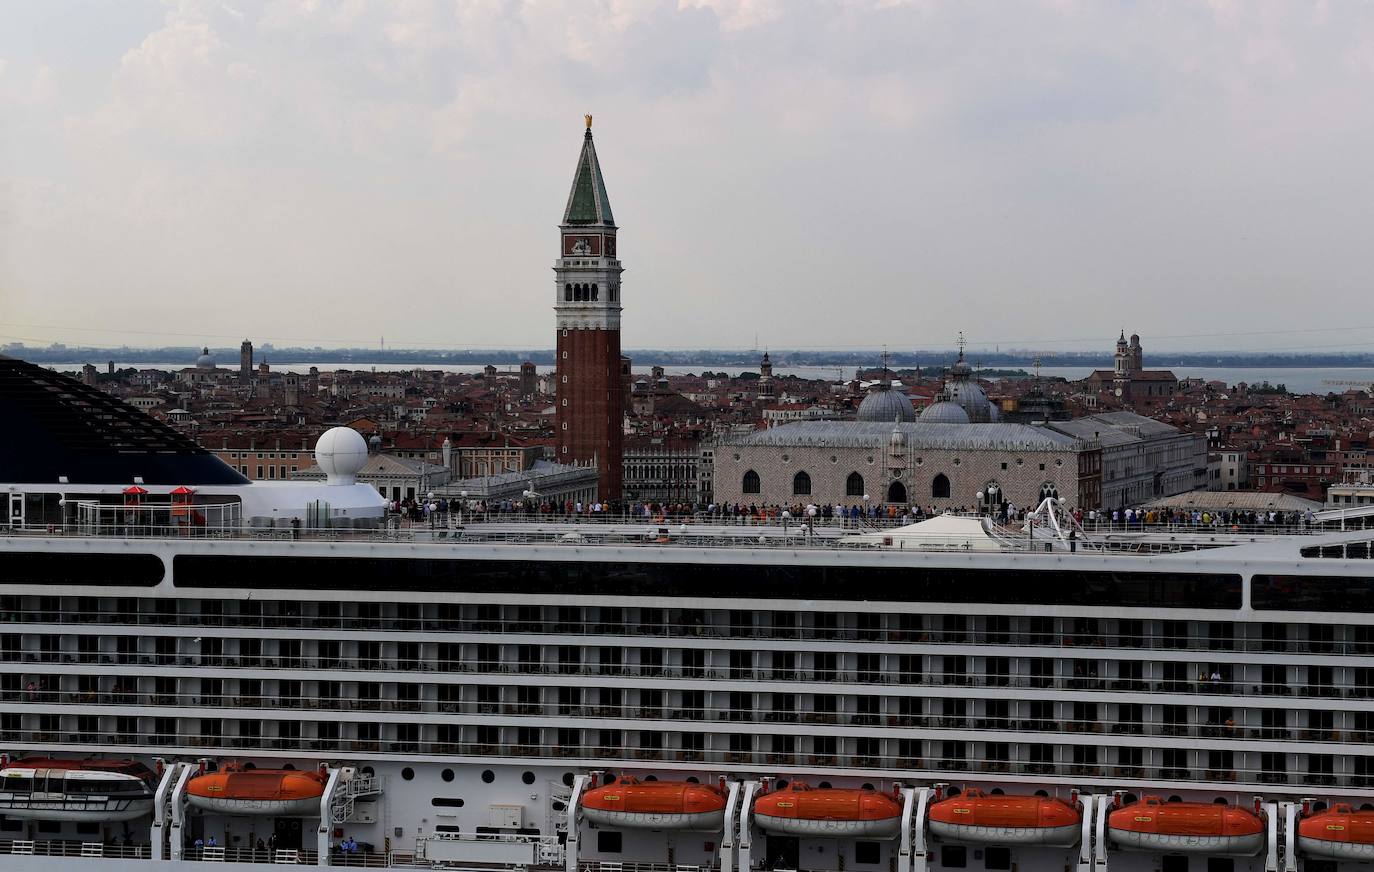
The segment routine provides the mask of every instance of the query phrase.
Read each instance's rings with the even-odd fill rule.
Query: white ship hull
[[[1124,850],[1163,853],[1180,853],[1234,856],[1251,856],[1259,852],[1264,846],[1264,834],[1241,836],[1216,836],[1143,833],[1114,829],[1109,829],[1110,838],[1117,847]]]
[[[1299,851],[1309,856],[1341,860],[1363,862],[1374,860],[1374,844],[1342,842],[1300,836],[1297,841]]]
[[[319,817],[321,802],[319,797],[289,800],[230,799],[196,796],[188,796],[189,803],[194,807],[207,811],[230,815],[263,816],[310,816]]]
[[[1079,842],[1081,835],[1081,827],[1077,825],[1058,827],[998,827],[963,825],[931,820],[929,827],[931,834],[945,841],[972,844],[1019,845],[1028,846],[1071,847]]]
[[[583,808],[582,813],[586,820],[603,826],[620,828],[706,832],[715,832],[723,829],[724,817],[723,812],[687,813],[650,813],[615,811],[600,809]]]
[[[10,818],[39,821],[96,822],[124,822],[148,817],[152,812],[153,800],[139,800],[113,802],[102,808],[91,808],[89,803],[82,802],[82,809],[73,809],[60,800],[50,801],[32,801],[26,804],[0,807],[0,812]]]
[[[756,814],[754,818],[760,828],[771,833],[804,837],[843,838],[876,838],[889,839],[897,836],[900,829],[900,818],[865,821],[816,820],[786,818],[768,815]]]

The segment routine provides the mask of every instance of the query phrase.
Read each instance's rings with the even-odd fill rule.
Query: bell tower
[[[623,418],[620,329],[621,307],[620,277],[623,270],[617,256],[616,229],[592,137],[592,116],[587,114],[584,138],[560,230],[560,257],[555,261],[556,377],[555,453],[557,462],[594,464],[598,471],[598,499],[617,500],[621,497]]]

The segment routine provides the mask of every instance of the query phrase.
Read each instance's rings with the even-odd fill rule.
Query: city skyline
[[[1123,325],[1151,338],[1151,350],[1369,350],[1374,327],[1327,326],[1364,302],[1362,216],[1374,182],[1363,161],[1374,133],[1363,99],[1374,79],[1374,11],[1350,6],[1212,4],[1147,10],[1062,3],[988,7],[932,3],[803,5],[687,0],[676,5],[486,6],[152,3],[79,11],[61,3],[11,9],[0,42],[0,106],[13,120],[0,144],[0,341],[116,343],[181,336],[187,345],[240,335],[298,337],[307,345],[353,344],[371,333],[403,347],[546,347],[548,249],[559,217],[547,193],[565,186],[584,111],[594,113],[611,197],[635,255],[627,261],[626,347],[941,348],[959,328],[977,345],[1100,349]]]

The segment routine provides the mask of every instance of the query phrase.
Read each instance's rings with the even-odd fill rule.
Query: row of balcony
[[[1229,676],[1216,679],[1103,678],[1095,675],[1009,674],[975,674],[932,671],[869,669],[809,669],[608,664],[552,663],[543,661],[439,660],[364,658],[275,657],[255,655],[169,654],[0,650],[0,664],[186,667],[302,672],[320,671],[569,677],[603,677],[743,682],[747,681],[923,687],[1032,689],[1230,697],[1294,697],[1356,700],[1374,698],[1374,687],[1363,684],[1232,680]]]
[[[459,742],[334,738],[220,736],[162,731],[79,732],[67,734],[41,730],[0,730],[0,741],[46,748],[56,742],[97,745],[107,748],[119,746],[146,747],[162,753],[176,753],[179,748],[196,755],[221,751],[235,754],[256,750],[383,756],[447,755],[479,758],[556,759],[569,766],[620,761],[650,768],[656,761],[778,768],[785,771],[839,769],[908,773],[913,780],[992,774],[1032,775],[1068,778],[1111,778],[1172,781],[1210,781],[1229,784],[1312,785],[1366,788],[1374,785],[1374,772],[1293,771],[1225,766],[1110,765],[1093,762],[987,759],[965,757],[835,753],[777,753],[764,751],[672,748],[627,748],[622,745]],[[1329,757],[1312,755],[1323,766],[1334,763]]]
[[[305,698],[292,696],[110,693],[76,693],[30,690],[0,694],[2,702],[89,707],[93,706],[254,710],[305,710],[351,712],[388,712],[557,718],[624,719],[635,721],[710,722],[875,727],[905,730],[938,730],[1054,734],[1099,734],[1117,736],[1348,743],[1364,745],[1374,744],[1374,718],[1365,719],[1356,729],[1341,729],[1333,725],[1305,727],[1228,721],[1200,723],[1087,718],[939,715],[754,709],[748,710],[710,707],[556,704],[377,698]]]
[[[1250,653],[1281,653],[1374,656],[1374,635],[1353,627],[1350,639],[1335,638],[1345,628],[1319,627],[1317,633],[1332,633],[1332,638],[1289,639],[1259,636],[1261,624],[1246,624],[1257,634],[1167,632],[1109,633],[1075,631],[1069,628],[1036,630],[881,628],[804,626],[763,623],[755,624],[711,623],[702,618],[675,622],[645,621],[488,620],[461,618],[360,616],[356,617],[254,614],[212,614],[66,609],[8,609],[0,614],[0,624],[76,624],[326,630],[453,634],[658,637],[801,641],[870,642],[949,645],[1166,650]]]

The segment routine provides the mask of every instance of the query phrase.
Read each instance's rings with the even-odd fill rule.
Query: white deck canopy
[[[952,514],[945,514],[894,529],[871,532],[844,537],[841,541],[850,544],[918,550],[1001,551],[1003,546],[988,532],[986,519]]]

